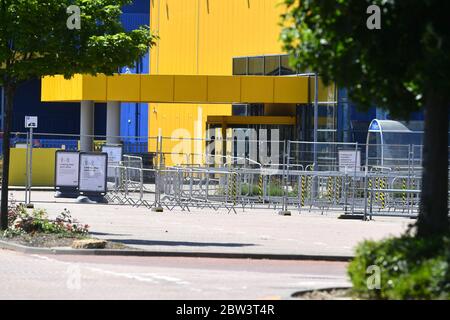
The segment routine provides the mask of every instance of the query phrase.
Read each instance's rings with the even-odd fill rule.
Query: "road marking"
[[[82,268],[95,272],[117,277],[120,277],[138,281],[143,282],[158,284],[162,281],[173,283],[177,285],[181,285],[185,286],[190,284],[189,282],[173,277],[167,275],[163,275],[154,273],[129,273],[112,271],[94,267],[87,266],[84,262],[84,264],[68,262],[60,261],[46,256],[38,255],[31,255],[42,260],[45,260],[49,262],[54,262],[65,265],[69,265],[78,264]]]

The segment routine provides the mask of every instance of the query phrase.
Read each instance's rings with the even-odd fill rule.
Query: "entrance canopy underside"
[[[223,126],[242,125],[296,125],[296,118],[289,116],[208,116],[207,121],[207,125],[219,125]]]
[[[61,76],[47,76],[42,79],[42,88],[41,101],[46,102],[75,102],[84,101],[105,102],[109,101],[155,103],[190,103],[213,104],[244,103],[257,103],[302,104],[310,103],[311,92],[314,88],[309,77],[301,76],[289,76],[285,77],[273,76],[210,76],[188,75],[155,75],[124,74],[110,76],[100,75],[96,76],[76,75],[68,80]],[[319,101],[330,101],[330,93],[335,91],[320,84],[319,89]]]

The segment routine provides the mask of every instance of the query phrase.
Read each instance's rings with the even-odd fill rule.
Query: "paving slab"
[[[178,209],[157,213],[143,207],[138,208],[122,205],[86,204],[78,204],[72,199],[54,199],[53,192],[43,191],[34,191],[32,197],[37,208],[46,208],[50,216],[54,217],[67,208],[75,219],[90,225],[93,236],[110,241],[118,241],[137,249],[159,252],[171,252],[175,253],[186,252],[234,254],[277,255],[333,256],[337,257],[352,256],[356,245],[363,240],[368,239],[376,240],[391,236],[399,236],[413,220],[404,218],[378,217],[371,221],[338,219],[339,213],[326,214],[312,213],[294,213],[290,216],[278,215],[277,210],[255,209],[238,210],[237,214],[228,212],[227,210],[193,209],[189,212]],[[14,198],[20,201],[23,197],[23,191],[14,191]]]

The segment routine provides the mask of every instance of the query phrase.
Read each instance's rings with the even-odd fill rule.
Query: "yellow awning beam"
[[[109,76],[101,75],[95,76],[77,75],[68,80],[61,76],[47,76],[42,79],[42,90],[41,101],[46,102],[72,102],[87,101],[104,102],[109,101],[155,103],[186,103],[217,104],[240,103],[257,103],[298,104],[311,103],[307,100],[312,96],[308,92],[308,77],[294,76],[283,77],[277,76],[209,76],[187,75],[147,75],[124,74]],[[320,86],[319,99],[326,102],[329,97],[330,88]]]

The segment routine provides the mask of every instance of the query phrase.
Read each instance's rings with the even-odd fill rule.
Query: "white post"
[[[107,139],[106,137],[107,144],[120,144],[120,107],[120,102],[115,101],[107,102],[107,118],[106,131]]]
[[[80,151],[85,152],[89,152],[93,151],[93,146],[94,124],[94,101],[81,101],[80,112]]]

